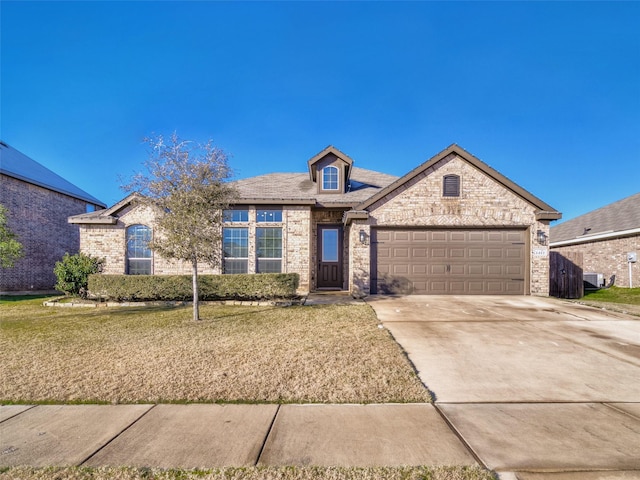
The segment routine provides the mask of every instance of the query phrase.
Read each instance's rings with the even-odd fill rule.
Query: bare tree
[[[229,182],[232,173],[228,163],[228,156],[224,151],[214,146],[211,140],[204,144],[182,140],[174,133],[168,138],[159,135],[144,139],[150,148],[148,159],[143,163],[147,172],[134,174],[131,182],[123,187],[126,191],[139,193],[136,201],[153,209],[156,214],[155,232],[149,247],[164,258],[189,262],[192,268],[193,288],[193,320],[199,320],[198,265],[203,262],[213,267],[221,265],[223,212],[237,197],[235,189]]]

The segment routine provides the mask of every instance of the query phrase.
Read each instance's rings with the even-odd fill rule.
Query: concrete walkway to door
[[[501,478],[535,479],[542,478],[640,478],[640,318],[601,310],[554,299],[524,296],[425,296],[381,297],[367,299],[381,321],[405,350],[422,380],[436,395],[436,407],[468,447],[486,467],[502,472]]]

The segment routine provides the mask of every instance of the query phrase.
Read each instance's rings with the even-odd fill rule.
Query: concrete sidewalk
[[[447,465],[477,465],[474,457],[446,423],[433,405],[425,404],[339,405],[227,405],[207,404],[162,405],[74,405],[0,406],[0,466],[121,466],[175,468],[207,468],[227,466],[282,465],[354,466]]]

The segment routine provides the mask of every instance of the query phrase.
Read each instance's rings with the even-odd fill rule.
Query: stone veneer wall
[[[526,250],[530,256],[529,269],[527,277],[528,285],[524,292],[538,295],[548,295],[549,281],[548,247],[538,246],[535,238],[538,230],[543,230],[548,237],[549,231],[548,222],[537,221],[535,217],[535,207],[456,155],[451,154],[416,177],[369,207],[370,217],[367,223],[371,226],[386,226],[491,227],[520,227],[529,229],[529,242]],[[357,237],[363,223],[355,221],[351,231],[352,253],[350,263],[350,290],[356,294],[368,294],[370,280],[366,273],[370,268],[370,246],[360,247]],[[460,175],[461,191],[459,197],[442,197],[443,177],[448,174]]]
[[[80,226],[80,247],[83,252],[106,260],[103,273],[110,274],[126,274],[126,228],[139,223],[154,228],[154,217],[152,209],[141,207],[128,207],[120,213],[117,225],[100,225],[84,224]],[[283,223],[262,223],[258,226],[283,228],[283,246],[282,273],[298,273],[300,277],[299,291],[308,291],[310,279],[309,254],[309,232],[311,228],[311,215],[309,207],[287,206],[283,208]],[[153,252],[153,273],[157,275],[170,275],[191,274],[191,265],[184,262],[166,260]],[[229,223],[230,227],[245,227],[249,229],[249,252],[248,273],[255,273],[256,269],[255,253],[256,249],[255,234],[256,224],[256,206],[249,206],[249,222]],[[207,265],[199,265],[199,274],[220,274],[220,268],[214,269]]]
[[[612,275],[616,275],[615,285],[623,287],[629,287],[629,268],[627,260],[627,253],[636,251],[640,258],[640,235],[590,242],[551,248],[554,251],[563,254],[574,252],[583,252],[583,271],[593,273],[603,273],[607,283]],[[633,288],[640,287],[640,261],[631,266]]]
[[[53,291],[56,280],[53,270],[56,262],[62,259],[65,253],[76,254],[79,250],[79,234],[76,226],[67,223],[68,216],[86,213],[87,202],[1,174],[0,203],[7,207],[7,219],[9,228],[16,234],[24,249],[25,256],[17,262],[13,268],[0,268],[0,291],[6,292],[27,291]]]

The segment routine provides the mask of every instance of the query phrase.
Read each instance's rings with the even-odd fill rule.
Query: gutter
[[[576,244],[586,243],[594,241],[623,237],[640,234],[640,227],[637,228],[619,231],[614,232],[610,231],[597,234],[593,234],[588,236],[582,236],[572,239],[548,243],[550,248]]]

